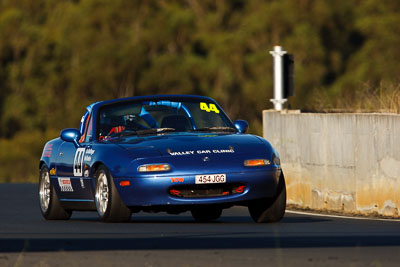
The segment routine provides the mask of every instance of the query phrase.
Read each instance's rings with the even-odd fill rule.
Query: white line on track
[[[298,214],[303,215],[309,215],[323,217],[330,217],[346,219],[362,220],[381,221],[400,222],[400,219],[386,219],[382,218],[364,217],[356,217],[336,215],[324,214],[315,213],[311,212],[298,211],[290,210],[286,210],[286,213]]]

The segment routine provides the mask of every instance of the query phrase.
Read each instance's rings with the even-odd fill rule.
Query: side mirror
[[[79,140],[81,137],[81,135],[78,129],[73,128],[69,128],[61,131],[60,136],[61,139],[66,142],[70,142],[74,143],[75,147],[80,147]]]
[[[248,130],[248,126],[249,126],[247,122],[248,121],[242,120],[236,120],[234,123],[234,125],[236,128],[240,133],[244,133]]]

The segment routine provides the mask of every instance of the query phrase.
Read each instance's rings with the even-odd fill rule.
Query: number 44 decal
[[[76,150],[73,167],[73,172],[74,176],[83,176],[83,161],[85,153],[85,148],[79,148]]]
[[[212,111],[218,114],[220,112],[216,106],[215,104],[211,103],[208,105],[206,104],[208,103],[202,102],[200,104],[200,109],[205,111],[210,112]]]

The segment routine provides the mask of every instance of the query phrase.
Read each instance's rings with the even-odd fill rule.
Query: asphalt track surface
[[[138,213],[133,215],[130,223],[100,223],[95,212],[75,212],[69,221],[45,221],[40,214],[37,196],[37,184],[0,184],[0,266],[229,266],[400,266],[400,221],[357,220],[345,218],[313,216],[313,215],[287,213],[281,222],[273,224],[257,224],[252,221],[245,207],[235,207],[224,211],[220,219],[212,223],[195,223],[189,213],[178,215]]]

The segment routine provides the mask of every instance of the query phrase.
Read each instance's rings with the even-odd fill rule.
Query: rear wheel
[[[276,222],[281,220],[285,213],[286,205],[286,191],[285,180],[282,172],[279,181],[277,193],[274,198],[269,198],[257,200],[252,202],[248,205],[249,212],[253,220],[258,223],[265,223]]]
[[[191,210],[192,217],[196,220],[194,221],[205,222],[217,220],[220,217],[222,213],[222,209],[221,208],[211,207],[199,207]]]
[[[131,215],[131,210],[123,204],[122,200],[121,200],[114,183],[111,175],[105,166],[100,166],[96,172],[96,181],[95,196],[95,200],[97,211],[101,221],[106,222],[126,222],[130,221]]]
[[[71,217],[72,211],[64,209],[61,205],[54,188],[50,182],[50,177],[47,165],[43,165],[40,170],[39,183],[39,201],[41,212],[43,216],[46,220],[66,220]]]

